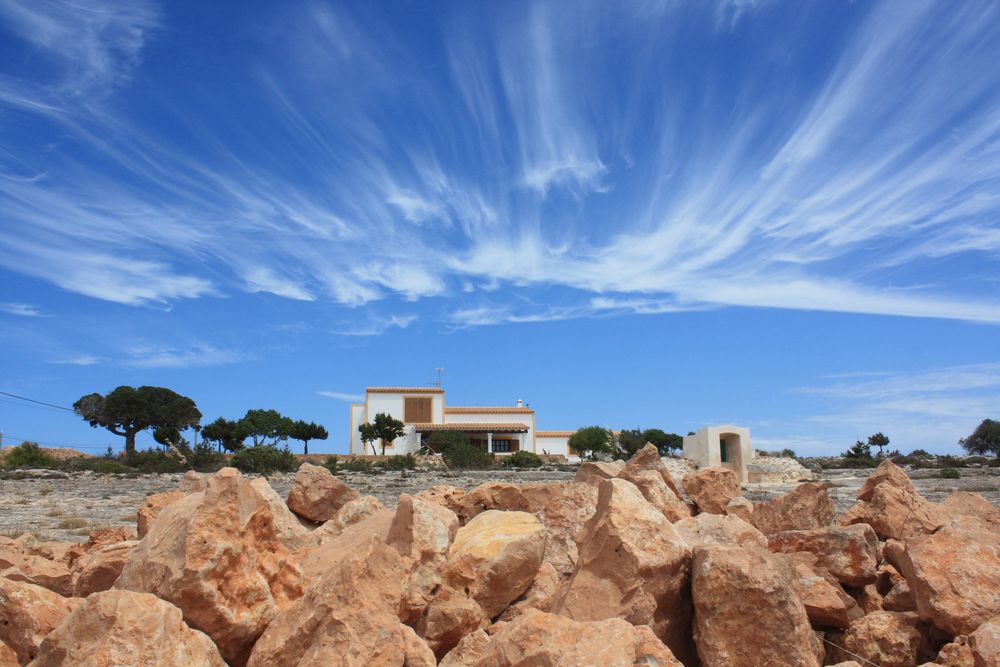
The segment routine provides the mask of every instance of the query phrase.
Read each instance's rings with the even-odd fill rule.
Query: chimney
[[[519,408],[523,408],[523,401],[522,399],[518,399],[517,402],[517,407]]]

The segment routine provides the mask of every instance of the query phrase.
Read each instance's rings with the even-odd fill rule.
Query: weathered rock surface
[[[767,535],[792,530],[806,530],[828,526],[833,522],[836,514],[836,508],[827,491],[825,484],[817,482],[808,482],[798,486],[791,492],[766,502],[755,504],[752,516],[752,523],[763,533]]]
[[[641,470],[637,472],[629,472],[627,465],[620,478],[634,483],[647,501],[662,513],[668,520],[672,522],[691,517],[693,513],[692,508],[688,505],[664,482],[663,477],[659,472],[652,470]]]
[[[745,521],[732,515],[721,515],[704,513],[674,523],[674,527],[682,539],[691,547],[712,543],[721,544],[751,545],[767,548],[768,540],[762,533]]]
[[[208,636],[187,626],[182,619],[182,613],[177,607],[150,594],[119,590],[110,590],[93,594],[79,604],[41,644],[32,667],[59,667],[67,665],[82,667],[108,667],[114,665],[155,665],[159,667],[225,667],[225,662]]]
[[[332,519],[341,506],[358,498],[359,494],[333,475],[326,467],[303,463],[297,471],[287,499],[287,507],[297,515],[314,522],[323,522]]]
[[[984,521],[975,517],[958,517],[933,534],[908,542],[900,564],[901,570],[913,594],[920,617],[952,635],[969,634],[989,619],[1000,614],[1000,541]]]
[[[137,511],[137,534],[140,540],[148,533],[153,523],[165,507],[187,496],[187,493],[182,491],[172,491],[148,495]]]
[[[772,534],[769,539],[769,547],[771,551],[779,553],[809,552],[815,555],[819,566],[827,570],[841,583],[850,586],[863,586],[876,581],[879,558],[879,545],[877,537],[871,527],[865,524],[846,526],[831,526],[810,530],[795,530]]]
[[[407,573],[403,556],[376,536],[370,536],[368,540],[335,562],[308,587],[303,596],[277,615],[254,645],[247,667],[303,667],[307,665],[341,665],[356,667],[371,665],[407,667],[432,667],[436,662],[429,648],[406,626],[400,623],[397,612],[402,596],[402,585]]]
[[[39,542],[30,535],[26,534],[14,539],[0,537],[0,570],[13,570],[6,573],[6,577],[27,581],[46,588],[63,596],[71,596],[73,591],[73,575],[68,564],[71,556],[72,545],[61,543]]]
[[[883,608],[888,611],[905,612],[916,611],[916,605],[914,596],[907,582],[904,580],[898,583],[889,590],[883,597]]]
[[[670,489],[674,496],[680,499],[681,493],[670,472],[664,464],[657,448],[653,445],[648,443],[631,457],[620,471],[617,476],[634,482],[633,478],[640,473],[648,471],[660,475],[666,485]]]
[[[442,656],[455,646],[461,637],[479,628],[484,628],[512,602],[525,592],[534,579],[543,561],[546,541],[546,529],[534,515],[526,512],[489,510],[478,515],[458,530],[441,574],[442,585],[417,625],[417,630],[438,656]]]
[[[382,511],[368,517],[336,533],[331,533],[319,541],[318,545],[298,551],[295,555],[304,577],[305,582],[315,580],[334,564],[367,542],[371,538],[377,538],[385,543],[395,514],[388,511]],[[313,532],[321,532],[322,527]]]
[[[737,496],[730,501],[727,505],[726,510],[727,515],[735,516],[747,522],[752,524],[752,515],[754,508],[754,503],[742,496]]]
[[[858,656],[881,667],[914,667],[919,664],[923,634],[918,625],[918,618],[916,614],[885,611],[876,611],[852,622],[849,628],[842,634],[833,633],[830,639],[838,648],[828,645],[830,659],[846,660]]]
[[[16,654],[19,660],[25,664],[34,658],[41,642],[80,601],[75,598],[66,598],[46,588],[5,578],[0,578],[0,641],[8,645]]]
[[[432,502],[450,508],[457,505],[461,498],[465,494],[465,490],[461,487],[444,484],[440,484],[431,486],[416,493],[414,497],[428,502]]]
[[[451,653],[441,664],[446,666],[509,667],[530,665],[534,667],[559,667],[573,665],[600,665],[604,667],[631,667],[636,664],[651,667],[684,667],[647,626],[634,626],[620,619],[591,622],[577,622],[561,616],[531,611],[504,626],[491,638],[476,634],[452,659]]]
[[[514,602],[498,617],[496,621],[510,621],[530,610],[536,610],[544,612],[552,612],[558,602],[562,589],[563,579],[550,562],[543,562],[533,582],[521,597]]]
[[[273,518],[275,534],[285,547],[290,551],[296,551],[314,543],[315,539],[311,530],[304,521],[290,511],[285,502],[274,490],[265,478],[259,477],[249,481],[250,485],[270,507]]]
[[[802,552],[789,555],[795,576],[793,581],[796,590],[806,610],[810,622],[815,626],[819,626],[846,629],[852,621],[864,615],[862,610],[851,596],[847,594],[833,576],[818,566],[815,556],[807,552]]]
[[[763,549],[711,544],[694,548],[692,570],[692,590],[695,614],[694,635],[700,660],[706,666],[738,665],[745,667],[772,665],[817,667],[822,663],[823,648],[811,628],[806,611],[796,592],[793,582],[795,576],[787,560],[776,556]]]
[[[895,487],[904,492],[914,495],[918,495],[915,487],[905,471],[886,457],[869,477],[857,495],[859,501],[871,501],[875,487],[884,484]]]
[[[968,636],[968,643],[974,662],[974,667],[1000,667],[1000,615],[981,624],[978,629]]]
[[[20,663],[14,650],[1,641],[0,642],[0,667],[20,667]]]
[[[189,626],[209,634],[229,664],[243,665],[254,641],[283,607],[302,594],[302,574],[276,535],[271,507],[234,468],[224,468],[211,478],[205,491],[190,494],[166,507],[132,553],[116,584],[117,589],[151,593],[180,607]]]
[[[836,519],[841,526],[862,523],[870,524],[881,539],[890,539],[904,540],[931,533],[947,522],[947,517],[939,506],[929,502],[920,496],[887,483],[876,485],[871,493],[869,502],[860,502]]]
[[[728,503],[734,498],[740,495],[740,487],[735,473],[731,469],[720,467],[710,467],[694,471],[684,476],[682,480],[682,485],[686,494],[697,506],[699,511],[717,514],[725,514]]]
[[[980,494],[971,492],[955,492],[946,497],[939,506],[945,515],[949,517],[964,516],[972,516],[982,520],[995,531],[1000,531],[1000,508],[987,500]]]
[[[456,536],[459,526],[458,518],[452,511],[442,506],[402,494],[385,541],[408,560],[408,575],[403,583],[399,616],[404,623],[415,624],[441,582],[441,571],[446,561],[449,549]]]
[[[107,544],[87,553],[74,564],[76,575],[74,583],[74,596],[79,597],[86,597],[91,594],[112,588],[122,571],[138,541],[130,540]]]
[[[624,461],[617,460],[608,462],[596,461],[584,461],[577,470],[574,481],[599,485],[602,480],[617,477],[625,465]]]
[[[650,625],[657,636],[667,644],[678,658],[685,661],[692,651],[689,588],[690,549],[667,518],[647,502],[633,483],[621,478],[601,481],[596,512],[580,533],[580,562],[568,584],[563,598],[555,611],[575,620],[594,621],[612,618],[621,618],[635,625]]]

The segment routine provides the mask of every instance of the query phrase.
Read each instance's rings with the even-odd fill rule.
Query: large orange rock
[[[6,644],[16,653],[19,660],[25,664],[34,658],[41,642],[80,601],[75,598],[66,598],[46,588],[5,578],[0,578],[0,641]]]
[[[341,506],[358,498],[359,494],[333,475],[327,468],[305,462],[297,469],[287,500],[287,506],[297,515],[314,522],[322,522],[332,519]]]
[[[580,560],[577,568],[567,585],[562,601],[556,608],[556,612],[578,621],[595,621],[612,618],[621,618],[635,625],[649,625],[680,659],[685,660],[691,654],[689,581],[690,549],[669,521],[645,500],[635,485],[622,478],[601,481],[596,512],[579,534]]]
[[[725,514],[728,503],[734,498],[741,495],[738,481],[736,475],[731,469],[722,467],[709,467],[690,472],[682,478],[682,485],[686,494],[697,506],[699,511],[717,514]]]
[[[945,631],[955,635],[971,633],[983,623],[1000,613],[1000,540],[984,521],[975,517],[958,517],[933,534],[909,541],[901,559],[900,568],[913,594],[920,617]]]
[[[510,605],[496,620],[501,621],[510,621],[530,610],[536,610],[544,612],[552,612],[559,599],[562,589],[563,580],[552,564],[547,562],[543,562],[534,580],[524,594]]]
[[[693,514],[691,507],[678,497],[672,489],[665,483],[661,474],[653,470],[639,470],[641,471],[628,473],[624,470],[620,478],[629,481],[636,485],[646,500],[664,514],[667,519],[673,522],[688,518]]]
[[[754,508],[754,504],[749,500],[742,496],[734,497],[727,505],[726,510],[727,515],[735,516],[747,522],[752,524],[752,515]]]
[[[14,650],[1,641],[0,642],[0,667],[20,667],[20,663]]]
[[[416,629],[439,657],[455,646],[461,637],[479,628],[484,628],[512,602],[525,592],[534,579],[543,561],[546,541],[545,528],[533,514],[523,512],[489,510],[478,515],[458,531],[441,574],[442,586],[428,606]]]
[[[919,667],[935,666],[946,667],[976,667],[975,660],[972,651],[967,642],[968,637],[962,636],[958,636],[953,641],[942,646],[933,663],[925,663]]]
[[[264,477],[258,477],[249,482],[250,486],[261,496],[271,509],[275,532],[278,538],[287,549],[292,552],[316,543],[311,530],[304,521],[291,512],[286,504]]]
[[[837,523],[841,525],[864,523],[870,524],[881,539],[892,539],[903,540],[932,533],[946,523],[948,518],[940,506],[929,502],[917,494],[911,493],[891,484],[881,484],[874,487],[868,502],[860,502],[837,518]]]
[[[985,622],[974,632],[968,636],[968,645],[971,651],[975,667],[1000,667],[1000,615]]]
[[[397,612],[402,596],[402,586],[407,573],[403,556],[375,535],[337,561],[310,584],[303,596],[278,615],[256,642],[247,667],[295,667],[309,665],[432,667],[435,663],[433,653],[408,627],[400,623]]]
[[[995,531],[1000,531],[1000,508],[993,504],[978,493],[968,492],[955,492],[946,497],[939,505],[940,508],[945,515],[950,517],[961,516],[971,516],[979,518]]]
[[[884,595],[883,602],[883,608],[888,611],[907,612],[916,611],[916,605],[914,597],[907,582],[904,580],[895,585]]]
[[[558,667],[576,665],[599,665],[603,667],[631,667],[636,664],[651,667],[684,667],[646,625],[637,627],[619,619],[590,622],[577,622],[564,617],[532,610],[505,625],[484,645],[481,636],[477,637],[479,644],[475,656],[467,649],[462,662],[445,660],[442,664],[484,667]]]
[[[180,607],[189,626],[209,634],[229,664],[242,665],[256,639],[279,611],[302,594],[302,573],[276,535],[272,508],[235,468],[224,468],[208,480],[208,488],[168,505],[132,553],[115,586],[120,589],[151,593]]]
[[[639,473],[646,471],[654,472],[661,476],[664,482],[670,489],[676,497],[680,498],[681,493],[671,474],[662,461],[658,449],[648,442],[644,447],[634,454],[616,476],[632,481],[633,477]]]
[[[137,512],[137,535],[141,539],[148,533],[152,525],[164,508],[188,495],[185,491],[172,491],[148,495],[144,500]]]
[[[624,461],[616,460],[607,462],[597,461],[584,461],[578,468],[574,478],[574,482],[590,483],[588,484],[599,485],[602,480],[617,477],[625,465]]]
[[[465,494],[465,490],[461,487],[450,485],[434,485],[417,493],[415,497],[425,501],[435,503],[451,509],[458,505],[461,498]]]
[[[694,635],[699,658],[706,667],[733,665],[744,667],[780,665],[784,667],[818,667],[822,662],[823,648],[811,628],[806,610],[796,592],[793,571],[787,560],[760,548],[713,544],[694,548],[692,568],[692,590],[695,614]]]
[[[674,523],[674,527],[682,539],[691,547],[712,543],[721,544],[754,545],[765,548],[768,544],[768,538],[751,525],[736,516],[711,514],[704,513]]]
[[[452,511],[440,505],[415,498],[407,494],[402,494],[386,539],[387,543],[407,559],[408,574],[404,582],[399,613],[400,619],[407,624],[415,624],[441,582],[441,571],[446,561],[449,549],[456,536],[459,526],[458,518]]]
[[[827,570],[841,583],[850,586],[862,586],[872,583],[876,580],[879,561],[879,545],[877,537],[871,527],[865,524],[846,526],[831,526],[810,530],[796,530],[783,532],[771,535],[769,539],[769,547],[771,551],[779,553],[809,552],[816,556],[819,566]]]
[[[294,555],[299,564],[306,581],[311,581],[323,574],[326,570],[372,538],[376,538],[384,542],[387,538],[394,516],[393,512],[381,511],[320,540],[319,544],[297,551]],[[314,532],[321,532],[321,528]]]
[[[0,571],[7,571],[4,576],[30,582],[48,589],[63,596],[71,596],[73,592],[73,575],[69,563],[74,553],[71,543],[40,542],[27,533],[15,539],[0,537]]]
[[[119,590],[110,590],[93,594],[76,607],[42,642],[32,667],[61,667],[67,665],[78,667],[109,667],[115,665],[156,665],[160,667],[225,667],[225,662],[208,636],[187,626],[182,619],[182,613],[177,607],[150,594]]]
[[[767,535],[790,530],[806,530],[828,526],[833,522],[836,514],[836,508],[827,491],[825,484],[817,482],[807,482],[796,487],[793,491],[766,502],[757,503],[754,507],[752,515],[752,523],[762,532]]]
[[[789,555],[795,576],[793,582],[811,623],[815,626],[838,628],[847,628],[853,621],[865,614],[853,598],[845,592],[838,582],[829,572],[818,566],[815,556],[805,551]]]
[[[115,584],[138,541],[130,540],[107,544],[85,554],[73,565],[76,572],[74,584],[74,596],[79,597],[86,597],[93,593],[110,589]]]
[[[884,459],[860,489],[857,498],[862,501],[870,501],[876,487],[883,484],[895,487],[900,490],[910,494],[917,495],[917,490],[908,476],[901,468],[888,459]]]
[[[915,667],[921,662],[920,658],[924,632],[919,626],[919,620],[916,614],[884,611],[874,611],[854,621],[844,633],[831,633],[828,657],[832,659],[846,660],[859,657],[870,663],[884,667]]]

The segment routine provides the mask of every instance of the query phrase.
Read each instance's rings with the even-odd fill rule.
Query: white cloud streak
[[[38,306],[28,304],[12,302],[0,302],[0,312],[23,317],[52,317],[52,315],[44,313]]]

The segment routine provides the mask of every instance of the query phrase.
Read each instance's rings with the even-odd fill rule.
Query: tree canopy
[[[397,438],[402,436],[404,432],[404,423],[394,418],[390,415],[386,413],[377,413],[374,418],[372,424],[376,438],[380,440],[381,448],[381,453],[384,457],[387,443],[391,443]]]
[[[267,445],[274,446],[280,441],[284,441],[288,439],[293,424],[292,420],[273,409],[253,409],[247,411],[245,416],[239,420],[237,434],[241,442],[250,437],[254,446]]]
[[[309,441],[314,439],[325,440],[328,438],[328,433],[324,426],[316,424],[315,422],[306,422],[302,420],[298,420],[293,422],[289,433],[289,437],[296,440],[302,441],[304,445],[304,454],[308,455],[308,445]]]
[[[629,458],[645,446],[646,442],[643,432],[638,429],[623,429],[617,433],[617,442],[618,446]]]
[[[578,429],[568,440],[569,447],[583,455],[588,455],[592,457],[599,453],[613,453],[614,437],[610,430],[600,426],[592,426]]]
[[[470,445],[470,440],[467,434],[463,432],[454,430],[433,431],[427,438],[426,442],[427,448],[436,453],[443,454],[454,447],[466,446]]]
[[[656,446],[661,455],[668,455],[674,450],[681,450],[683,447],[683,437],[674,433],[667,433],[660,429],[654,428],[644,430],[643,435],[644,440]]]
[[[970,454],[977,455],[991,455],[996,456],[1000,455],[1000,421],[989,419],[984,419],[970,436],[959,440],[959,444]]]
[[[889,437],[880,432],[879,432],[869,436],[867,443],[869,447],[877,447],[879,450],[879,455],[881,456],[884,448],[890,443]]]
[[[199,425],[202,415],[193,400],[164,387],[143,386],[136,388],[128,386],[121,386],[106,395],[94,393],[83,396],[73,404],[74,411],[93,427],[102,427],[115,434],[125,438],[125,448],[128,455],[134,454],[136,434],[146,429],[165,427],[181,430]]]
[[[243,447],[243,438],[240,437],[240,428],[238,422],[219,417],[219,418],[202,428],[201,433],[202,437],[205,441],[212,442],[229,452],[235,452]]]
[[[853,446],[842,454],[842,457],[856,459],[871,458],[871,445],[858,439]]]

